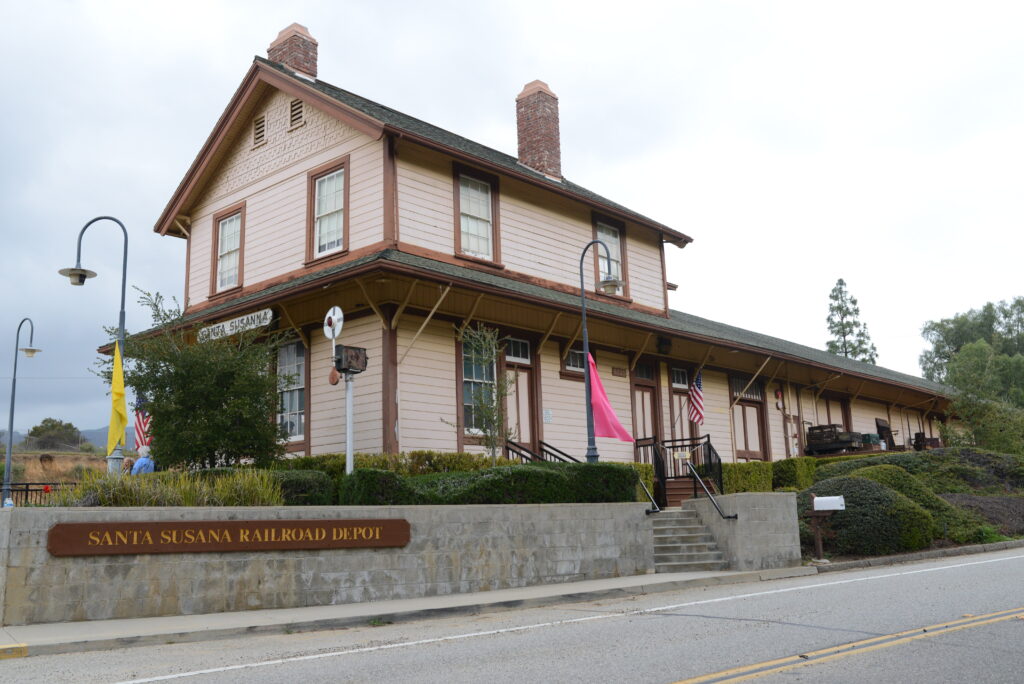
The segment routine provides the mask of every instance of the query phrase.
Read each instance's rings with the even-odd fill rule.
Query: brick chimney
[[[314,79],[317,75],[317,42],[309,33],[307,28],[297,23],[293,23],[280,32],[278,36],[269,46],[267,54],[270,61],[277,62],[296,72]]]
[[[516,99],[516,105],[518,136],[518,157],[521,164],[557,180],[561,180],[559,123],[558,112],[558,98],[543,81],[536,80],[527,84]]]

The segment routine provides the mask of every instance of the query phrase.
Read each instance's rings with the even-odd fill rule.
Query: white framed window
[[[300,341],[283,344],[278,349],[277,366],[279,401],[278,423],[284,427],[289,441],[302,440],[305,435],[305,360],[306,352],[304,344]]]
[[[565,360],[565,370],[572,371],[585,372],[586,358],[582,350],[570,350]]]
[[[688,389],[689,385],[688,378],[688,373],[686,369],[676,368],[671,368],[671,384],[673,388],[680,389]]]
[[[494,390],[495,378],[495,364],[486,362],[470,352],[463,348],[463,425],[465,433],[474,434],[482,434],[484,426],[482,418],[479,414],[478,403],[488,404]]]
[[[344,244],[344,231],[345,167],[315,179],[314,216],[314,256],[321,256],[342,249]]]
[[[491,184],[460,173],[459,178],[460,244],[460,252],[487,260],[494,260],[493,238],[492,191]]]
[[[599,246],[595,246],[598,256],[599,276],[602,280],[609,276],[623,282],[621,235],[619,228],[600,221],[596,225],[596,237],[607,245],[608,253],[606,254],[604,249]],[[615,294],[622,294],[624,290],[622,283],[616,289]]]
[[[530,345],[529,341],[511,338],[507,340],[505,348],[505,355],[506,361],[523,364],[530,364]]]
[[[217,283],[217,292],[237,286],[239,282],[239,273],[241,242],[241,231],[242,223],[241,212],[237,212],[218,221]]]

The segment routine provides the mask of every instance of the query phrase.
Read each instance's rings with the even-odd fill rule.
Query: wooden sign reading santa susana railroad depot
[[[410,524],[404,519],[304,520],[152,522],[96,522],[55,524],[48,532],[47,548],[53,556],[111,555],[165,553],[214,552],[402,547],[410,541]]]

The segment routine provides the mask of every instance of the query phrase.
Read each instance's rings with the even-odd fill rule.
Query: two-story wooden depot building
[[[346,312],[340,343],[367,348],[370,367],[355,379],[354,448],[369,452],[478,449],[467,398],[474,387],[506,372],[515,383],[506,408],[518,442],[538,453],[549,444],[580,459],[586,446],[579,284],[579,257],[585,244],[598,237],[611,247],[610,260],[591,248],[586,275],[590,340],[606,391],[622,423],[637,437],[670,440],[707,434],[724,460],[777,460],[803,454],[807,426],[837,424],[848,430],[877,433],[877,419],[888,421],[901,445],[918,433],[937,438],[937,422],[947,407],[945,388],[932,382],[669,309],[664,250],[686,247],[690,237],[574,184],[561,175],[557,99],[543,82],[529,83],[517,98],[518,158],[499,152],[316,79],[317,43],[302,26],[292,24],[269,46],[269,59],[257,58],[154,227],[161,234],[187,240],[185,310],[190,319],[209,325],[271,310],[272,326],[294,330],[294,341],[279,350],[279,367],[298,381],[282,390],[281,416],[295,452],[320,453],[345,449],[344,390],[328,383],[332,347],[321,331],[324,313],[336,304]],[[508,337],[498,369],[481,368],[463,357],[459,331],[480,321]],[[688,397],[698,369],[702,375],[705,421],[698,427],[688,421]],[[603,460],[630,461],[641,456],[631,443],[600,439]],[[611,272],[624,283],[615,295],[596,292],[594,275]]]

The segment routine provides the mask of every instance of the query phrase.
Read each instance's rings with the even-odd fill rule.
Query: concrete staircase
[[[656,572],[661,573],[696,571],[727,570],[728,565],[706,527],[701,524],[694,510],[670,509],[652,515],[654,538],[654,556]]]

